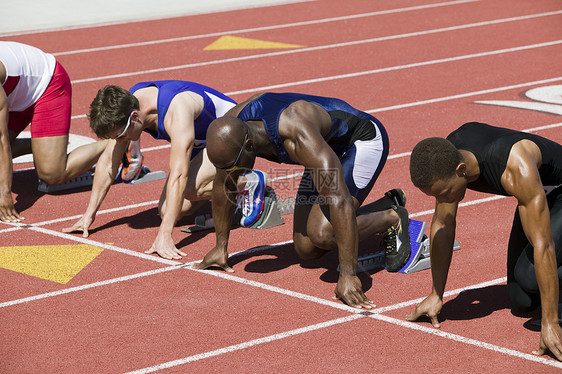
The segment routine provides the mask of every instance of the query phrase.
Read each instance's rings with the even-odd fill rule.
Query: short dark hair
[[[124,127],[132,111],[139,109],[139,103],[137,98],[128,91],[118,86],[112,85],[107,85],[98,91],[96,96],[90,105],[90,112],[88,115],[90,122],[90,127],[99,138],[108,138],[111,131],[117,128]]]
[[[434,137],[422,140],[416,145],[412,151],[410,159],[410,175],[412,182],[416,187],[421,188],[429,187],[438,180],[447,179],[453,176],[458,165],[462,159],[461,154],[451,142],[443,138]]]

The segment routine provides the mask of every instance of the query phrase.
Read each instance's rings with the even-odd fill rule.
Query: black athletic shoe
[[[406,195],[405,193],[402,189],[396,188],[386,192],[385,195],[386,196],[391,199],[396,206],[400,206],[405,207],[406,203]]]
[[[391,206],[398,213],[400,220],[396,226],[391,226],[384,235],[385,255],[385,264],[387,272],[397,272],[406,264],[410,256],[409,222],[408,211],[402,206]]]

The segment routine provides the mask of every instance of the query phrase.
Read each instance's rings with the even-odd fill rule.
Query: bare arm
[[[179,259],[186,254],[178,250],[172,238],[172,231],[181,214],[181,209],[186,190],[191,155],[195,138],[194,121],[203,108],[202,98],[195,98],[188,92],[182,92],[174,97],[164,120],[164,125],[171,140],[171,144],[169,164],[170,169],[166,189],[166,201],[165,208],[162,214],[162,221],[156,238],[152,246],[146,253],[152,253],[157,252],[160,256],[170,259]]]
[[[8,119],[9,111],[6,93],[0,84],[0,220],[7,222],[18,222],[23,219],[15,209],[11,192],[13,173],[12,155],[8,130]],[[4,65],[0,62],[0,82],[3,82],[5,77]]]
[[[212,213],[215,225],[216,239],[216,244],[214,248],[209,251],[201,262],[194,265],[194,268],[201,269],[205,269],[214,266],[219,267],[228,272],[235,272],[227,263],[228,255],[228,243],[232,222],[233,215],[235,208],[235,202],[237,190],[237,183],[239,175],[237,171],[229,173],[222,170],[217,170],[213,181],[212,200]]]
[[[72,226],[63,229],[63,232],[83,231],[83,237],[87,237],[89,234],[88,230],[95,219],[96,214],[100,207],[111,186],[114,182],[124,153],[127,147],[128,141],[118,141],[110,139],[104,151],[98,160],[96,167],[92,189],[87,209],[82,218]]]
[[[423,315],[429,316],[433,327],[440,327],[437,316],[441,311],[443,303],[443,296],[447,280],[450,265],[452,257],[456,227],[456,219],[458,203],[447,203],[439,202],[436,198],[436,206],[430,229],[430,251],[431,271],[433,283],[430,295],[419,304],[416,307],[414,312],[406,316],[407,320],[414,321]]]
[[[547,347],[560,360],[562,360],[562,331],[558,323],[559,284],[555,249],[551,229],[549,209],[538,170],[541,160],[540,152],[537,146],[529,141],[522,141],[514,145],[510,154],[505,172],[502,176],[502,184],[507,192],[518,199],[518,207],[523,229],[533,248],[535,271],[541,298],[542,321],[540,346],[538,354],[543,354]]]
[[[301,102],[294,104],[282,113],[279,130],[283,132],[287,151],[292,159],[311,170],[312,178],[319,195],[328,201],[330,220],[337,245],[340,268],[340,275],[335,291],[336,297],[341,299],[349,306],[371,308],[371,303],[362,291],[361,283],[356,275],[356,268],[358,252],[358,238],[357,223],[355,213],[355,203],[346,185],[340,160],[323,138],[323,133],[327,132],[331,125],[331,120],[327,112],[314,104]],[[281,130],[281,120],[283,126]]]
[[[456,216],[458,207],[458,203],[442,203],[436,202],[436,209],[432,221],[430,231],[430,250],[431,268],[433,284],[432,292],[436,294],[442,300],[448,275],[453,250],[456,227]]]

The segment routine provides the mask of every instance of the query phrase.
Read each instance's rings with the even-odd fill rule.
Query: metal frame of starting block
[[[116,178],[116,182],[124,183],[129,184],[138,184],[164,179],[166,178],[166,173],[163,171],[156,171],[152,172],[147,166],[143,165],[142,164],[140,173],[137,177],[130,181],[126,181],[122,180],[121,176],[121,172],[119,172]]]
[[[262,213],[256,222],[248,227],[255,229],[265,229],[273,227],[284,224],[284,220],[281,216],[281,212],[279,208],[278,200],[273,188],[267,186],[264,196],[264,209]]]
[[[284,224],[284,218],[281,217],[281,211],[279,206],[279,202],[273,188],[266,186],[264,197],[264,207],[260,216],[256,222],[246,228],[259,229],[265,229]],[[214,222],[210,223],[205,215],[195,217],[195,225],[182,228],[181,232],[192,233],[214,229]],[[233,217],[232,228],[242,227],[239,224],[242,214],[239,208],[237,209]]]
[[[47,193],[51,193],[69,190],[92,185],[95,173],[95,167],[79,176],[63,184],[51,186],[39,179],[38,190],[40,192]],[[119,172],[116,181],[118,183],[137,184],[159,180],[166,178],[166,173],[163,171],[159,171],[151,172],[147,166],[143,165],[139,174],[133,181],[126,182],[121,179],[121,175]]]
[[[410,219],[409,222],[410,248],[410,257],[408,261],[398,272],[406,274],[412,273],[427,269],[431,267],[430,256],[430,244],[429,237],[425,234],[426,222]],[[381,269],[385,268],[385,255],[384,251],[381,251],[358,257],[357,272],[369,271],[376,269]],[[453,250],[459,250],[461,245],[455,240]]]
[[[58,192],[77,188],[82,187],[90,186],[93,184],[94,174],[94,170],[90,170],[77,177],[62,184],[58,185],[49,185],[43,181],[39,180],[38,189],[39,192],[48,193]]]

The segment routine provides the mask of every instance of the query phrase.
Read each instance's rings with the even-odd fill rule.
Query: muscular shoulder
[[[540,166],[542,159],[541,153],[539,148],[535,143],[530,140],[525,139],[519,141],[513,145],[509,154],[505,171],[502,177],[502,184],[506,192],[516,197],[522,193],[532,189],[542,190],[542,185],[538,170]]]
[[[302,100],[299,100],[292,103],[282,112],[279,121],[279,131],[281,136],[288,136],[291,134],[297,134],[311,131],[320,133],[324,135],[329,132],[331,124],[331,119],[327,111],[320,106],[314,103]]]
[[[194,92],[190,91],[185,91],[179,93],[171,100],[165,120],[171,120],[175,117],[182,116],[180,117],[187,116],[191,117],[195,119],[200,115],[204,108],[204,100],[202,96]]]

